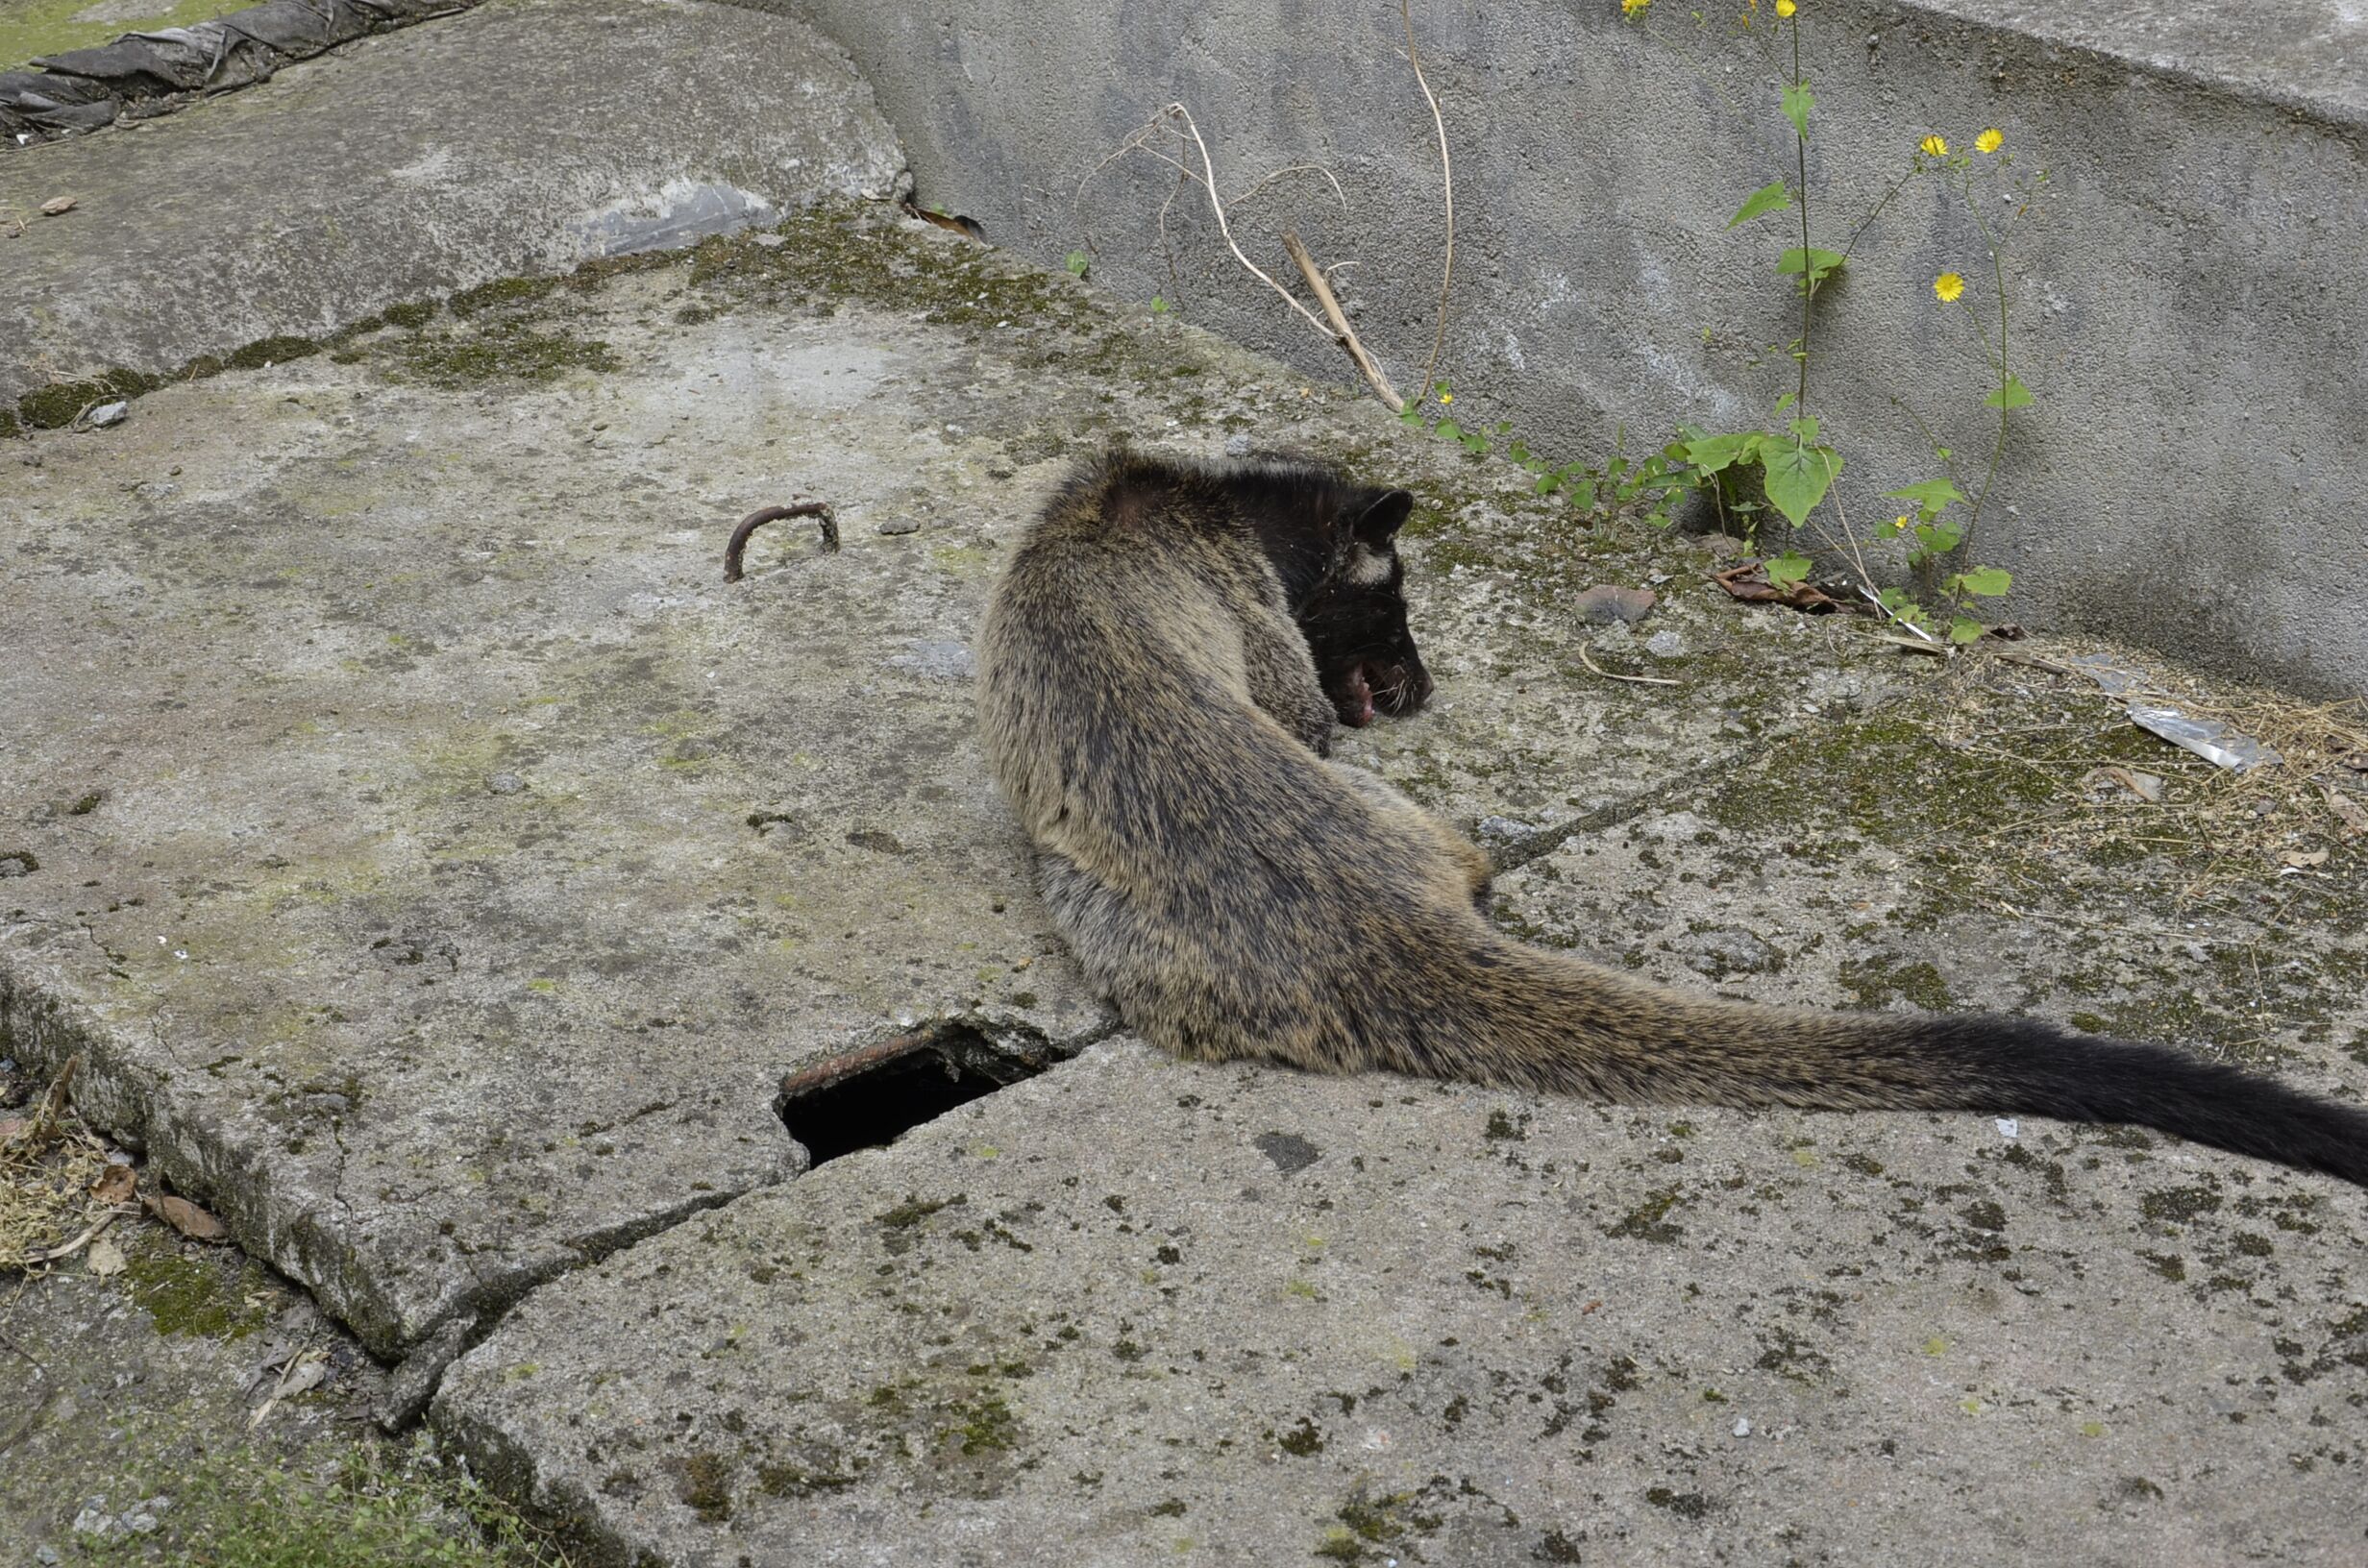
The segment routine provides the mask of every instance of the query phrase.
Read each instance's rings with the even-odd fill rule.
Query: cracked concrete
[[[1838,1005],[2020,1009],[2157,1033],[2352,1097],[2363,1083],[2363,856],[2309,796],[2280,796],[2293,843],[2330,846],[2308,870],[2262,855],[2205,895],[2143,821],[2068,855],[2050,837],[2089,809],[2075,779],[2130,740],[2081,684],[1993,662],[1908,660],[1842,622],[1740,608],[1712,587],[1702,542],[1573,523],[1517,469],[1406,431],[1369,402],[926,226],[830,204],[764,231],[394,311],[359,333],[142,396],[111,430],[36,432],[0,450],[0,707],[25,721],[0,764],[0,851],[38,863],[0,886],[0,1030],[32,1065],[85,1054],[82,1103],[397,1368],[384,1408],[433,1410],[445,1439],[609,1561],[1226,1561],[1307,1553],[1341,1561],[1867,1556],[1944,1534],[1953,1560],[2024,1561],[2071,1537],[2100,1562],[2250,1555],[2301,1563],[2353,1560],[2363,1382],[2360,1194],[2157,1139],[1985,1118],[1635,1111],[1398,1082],[1176,1066],[1117,1037],[1052,937],[972,739],[966,645],[998,560],[1073,456],[1118,434],[1203,454],[1235,440],[1311,451],[1415,489],[1410,594],[1440,697],[1424,716],[1342,737],[1342,748],[1492,845],[1506,927],[1684,985]],[[784,1081],[942,1023],[1017,1057],[1081,1057],[812,1173],[774,1110]],[[759,532],[742,583],[720,581],[732,521],[797,493],[836,505],[842,549],[791,523]],[[1967,747],[1949,718],[1975,697],[2058,739],[2050,772]],[[1644,625],[1574,629],[1564,606],[1598,582],[1660,593]],[[2219,787],[2207,765],[2162,748],[2174,802]],[[140,134],[206,137],[208,105]]]

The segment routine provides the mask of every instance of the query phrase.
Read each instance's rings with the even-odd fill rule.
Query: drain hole
[[[807,1149],[814,1166],[860,1149],[886,1146],[907,1130],[1040,1071],[1047,1063],[1017,1060],[999,1051],[975,1030],[956,1025],[925,1035],[900,1037],[803,1072],[785,1083],[779,1112],[790,1135]]]

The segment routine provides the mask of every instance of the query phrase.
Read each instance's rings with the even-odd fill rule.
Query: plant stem
[[[2010,378],[2008,356],[2009,309],[1998,245],[1973,196],[1970,167],[1966,170],[1962,194],[1983,239],[1991,262],[2001,323],[1997,353],[2000,404],[1998,432],[1982,485],[1972,502],[1958,552],[1961,559],[1971,549],[1975,528],[2002,459],[2009,419],[2006,392]]]
[[[1803,327],[1798,363],[1796,405],[1804,415],[1807,411],[1813,286],[1810,281],[1809,257],[1809,194],[1806,179],[1806,136],[1796,126],[1796,164],[1803,256],[1802,303]],[[1791,22],[1792,83],[1797,89],[1802,80],[1799,44],[1799,23],[1796,15]]]

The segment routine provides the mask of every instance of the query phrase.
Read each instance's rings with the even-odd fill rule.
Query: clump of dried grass
[[[81,1124],[65,1092],[72,1069],[71,1062],[56,1083],[20,1115],[0,1115],[0,1274],[39,1268],[110,1213],[112,1206],[92,1191],[109,1168],[106,1146]]]
[[[2095,861],[2132,853],[2164,857],[2179,870],[2174,890],[2183,902],[2208,898],[2240,884],[2261,885],[2286,874],[2368,878],[2368,701],[2307,701],[2270,689],[2152,667],[2142,689],[2110,696],[2081,672],[1991,658],[1966,665],[1926,718],[1936,737],[1968,756],[2010,764],[2047,777],[2053,796],[2031,814],[1982,836],[2028,865],[2034,855]],[[2282,760],[2237,771],[2217,766],[2139,727],[2126,710],[2132,699],[2222,723],[2273,748]],[[2133,785],[2158,778],[2158,798],[2147,799]],[[2056,645],[2049,653],[2079,651],[2076,645]]]

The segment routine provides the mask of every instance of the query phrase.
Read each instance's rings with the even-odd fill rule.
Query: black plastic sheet
[[[13,147],[99,128],[122,115],[162,112],[188,99],[266,80],[283,66],[363,36],[466,10],[477,0],[268,0],[263,4],[188,27],[129,34],[102,47],[70,51],[36,60],[35,69],[0,72],[0,143]]]

